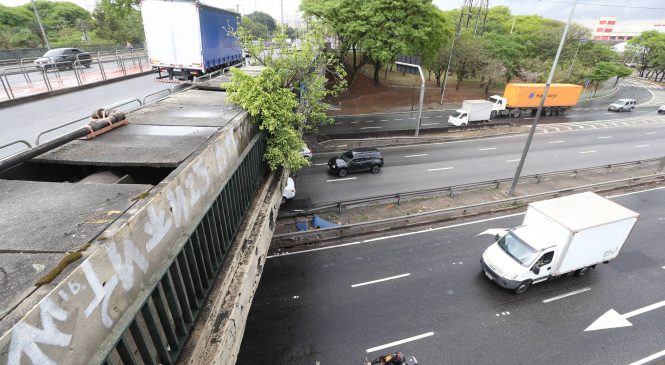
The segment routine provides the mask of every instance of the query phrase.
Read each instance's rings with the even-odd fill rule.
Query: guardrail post
[[[342,211],[342,203],[340,203],[342,202],[338,203],[338,211],[341,215]]]
[[[578,175],[578,170],[573,170],[573,177],[577,177]]]
[[[397,194],[397,204],[400,205],[401,201],[401,194]]]
[[[101,60],[100,52],[97,52],[97,60],[99,68],[100,69],[103,80],[106,80],[107,78],[105,74],[105,69],[104,71],[103,63]]]
[[[32,83],[28,73],[26,71],[24,67],[23,62],[24,58],[21,58],[19,61],[19,65],[23,73],[23,75],[27,83],[30,84]]]
[[[11,94],[11,88],[8,89],[8,85],[6,85],[5,86],[4,75],[0,75],[0,81],[2,84],[4,90],[7,95],[8,99],[14,99],[13,94],[12,92]],[[7,80],[7,84],[9,83],[9,80]]]
[[[665,157],[663,157],[658,167],[657,172],[658,173],[662,173],[665,168]]]
[[[543,179],[543,175],[539,175],[541,174],[537,175],[536,176],[537,184],[540,184],[541,183]]]
[[[453,195],[453,189],[451,186],[449,189],[449,197],[452,197]]]

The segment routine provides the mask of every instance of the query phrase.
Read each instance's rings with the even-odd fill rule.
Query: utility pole
[[[464,15],[464,11],[466,4],[466,0],[465,1],[465,6],[462,7],[458,21],[455,34],[451,46],[451,50],[449,56],[447,67],[445,72],[444,77],[441,94],[441,98],[440,103],[443,104],[443,100],[445,95],[445,91],[453,54],[456,41],[460,34],[461,30],[461,23]]]
[[[557,65],[567,35],[577,2],[577,0],[574,0],[570,13],[561,38],[560,42],[549,76],[538,108],[526,143],[518,166],[513,179],[509,193],[511,196],[514,195],[516,186],[519,178],[532,140],[546,99]]]
[[[419,104],[419,108],[417,122],[415,132],[415,136],[418,136],[421,123],[422,108],[423,106],[425,86],[425,81],[424,74],[422,70],[421,66],[414,64],[406,63],[397,61],[399,62],[394,62],[398,65],[414,68],[418,68],[417,69],[421,78],[421,84]]]
[[[283,0],[280,0],[281,16],[281,22],[282,26],[284,25],[284,21],[283,4]]]
[[[38,11],[35,4],[34,0],[31,0],[32,5],[38,22],[44,41],[47,48],[48,49],[50,50],[50,47],[47,36],[44,30]]]
[[[515,24],[516,18],[516,14],[513,19],[512,26],[511,25],[510,35],[512,35]]]

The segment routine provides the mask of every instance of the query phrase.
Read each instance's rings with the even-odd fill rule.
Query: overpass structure
[[[284,173],[269,171],[263,160],[266,136],[258,131],[246,112],[231,105],[222,91],[189,89],[126,114],[127,125],[90,139],[75,140],[0,172],[0,329],[0,361],[4,364],[172,364],[176,362],[234,364],[252,299],[260,278],[273,231],[285,178]]]

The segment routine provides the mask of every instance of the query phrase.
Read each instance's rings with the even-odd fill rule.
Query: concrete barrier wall
[[[257,131],[244,112],[231,122],[211,141],[202,147],[159,184],[152,189],[105,231],[93,240],[79,261],[79,265],[56,283],[40,288],[9,316],[2,319],[3,325],[14,324],[0,339],[0,361],[4,364],[72,364],[97,363],[102,362],[135,315],[193,230],[226,183],[240,162],[238,158]]]

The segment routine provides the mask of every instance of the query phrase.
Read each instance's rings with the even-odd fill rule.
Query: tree
[[[664,34],[654,30],[652,31],[647,31],[643,32],[638,36],[628,41],[629,44],[633,46],[639,47],[640,51],[639,53],[640,67],[640,76],[644,76],[645,72],[654,66],[654,61],[659,57],[659,53],[665,51],[665,34]]]
[[[323,101],[328,97],[337,95],[345,88],[344,71],[334,55],[325,51],[325,35],[323,24],[312,22],[298,49],[291,47],[284,33],[277,34],[270,46],[266,48],[244,29],[240,29],[236,34],[242,47],[248,50],[265,68],[258,77],[254,78],[247,75],[240,69],[232,69],[232,82],[226,85],[230,101],[243,107],[259,124],[259,128],[269,133],[266,160],[272,169],[281,166],[295,171],[309,163],[299,152],[304,145],[301,135],[303,131],[316,129],[321,123],[329,123],[332,119],[326,116],[325,112],[329,106]],[[329,83],[329,78],[336,82]]]
[[[258,11],[255,11],[245,16],[251,20],[256,23],[265,25],[269,32],[273,32],[276,30],[277,26],[275,19],[273,17],[266,13]]]
[[[255,22],[251,18],[244,16],[246,17],[241,17],[241,21],[240,26],[253,37],[257,39],[262,39],[264,40],[269,38],[268,29],[266,25],[262,23]]]
[[[462,81],[466,79],[471,73],[481,69],[483,63],[486,59],[485,52],[482,42],[478,36],[474,36],[472,33],[467,31],[462,33],[459,38],[453,54],[454,71],[457,77],[457,81],[455,89],[458,90]]]
[[[624,78],[629,76],[632,74],[632,70],[629,68],[623,65],[615,65],[615,76],[617,77],[614,85],[616,86],[620,78]]]
[[[517,35],[511,36],[512,35],[491,34],[491,33],[484,36],[484,47],[487,52],[488,57],[495,58],[501,61],[505,68],[505,74],[506,82],[510,82],[511,79],[518,74],[524,63],[522,59],[526,49],[521,41],[521,37]]]
[[[496,59],[489,59],[485,64],[482,71],[482,74],[486,80],[485,87],[485,97],[488,98],[489,96],[489,88],[499,80],[504,77],[506,72],[506,68],[500,60]]]
[[[594,94],[596,92],[598,87],[601,82],[603,82],[616,75],[616,69],[615,65],[609,62],[599,62],[593,69],[591,73],[588,77],[591,81],[596,83],[594,90]]]
[[[95,24],[95,29],[93,33],[99,38],[109,40],[118,43],[124,43],[128,41],[133,43],[142,41],[145,38],[140,11],[132,5],[128,6],[124,3],[119,3],[114,0],[100,0],[97,5],[93,13]]]

